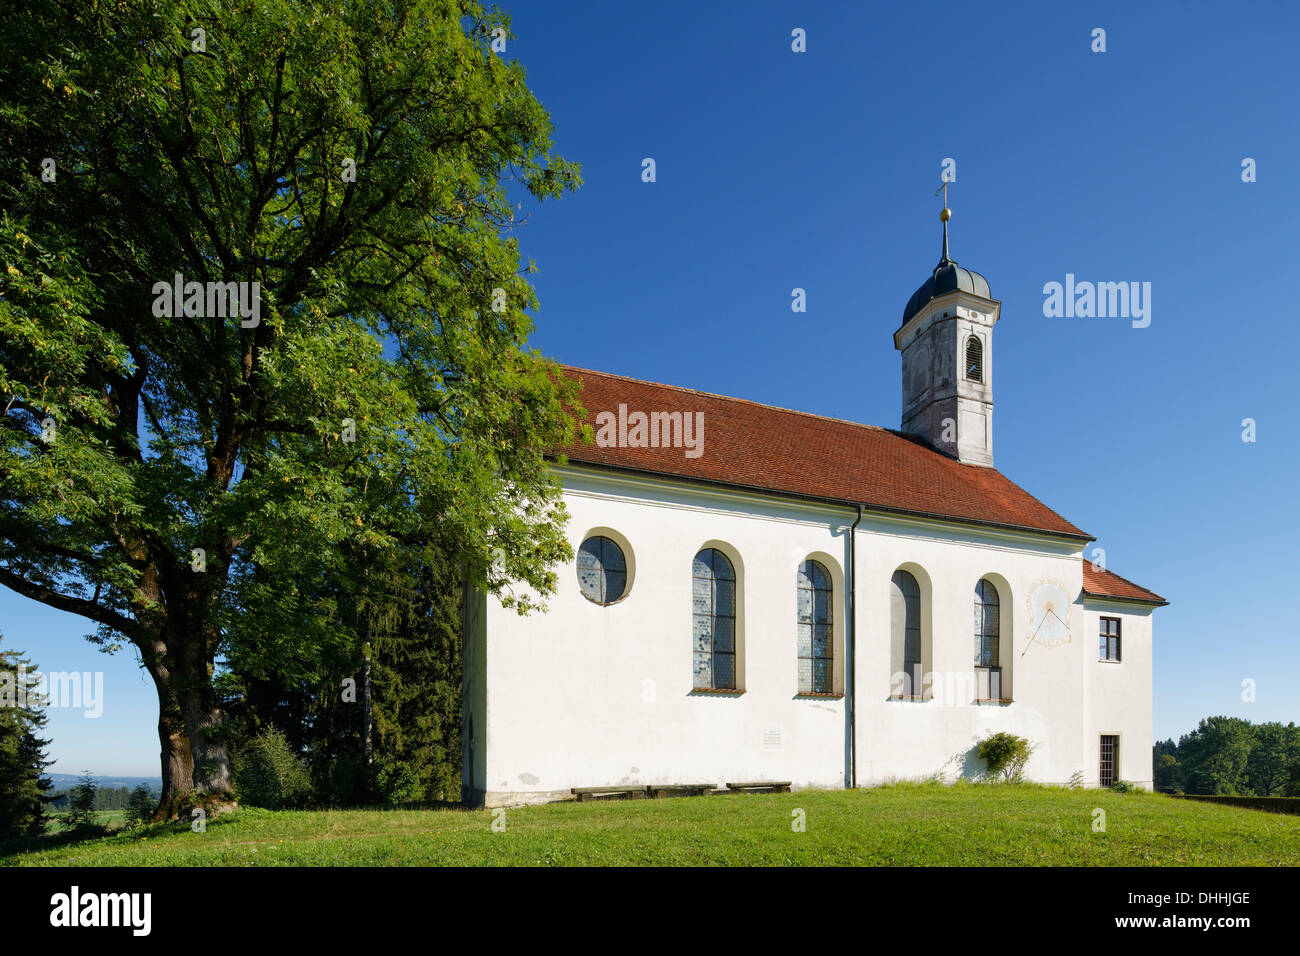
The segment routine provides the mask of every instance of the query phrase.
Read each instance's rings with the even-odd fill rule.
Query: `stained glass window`
[[[692,572],[693,647],[693,686],[703,689],[736,689],[736,582],[734,570],[726,556],[716,549],[704,549],[694,557]]]
[[[617,601],[624,595],[627,577],[625,556],[616,542],[604,536],[593,536],[584,541],[578,552],[577,571],[580,587],[585,597],[598,604],[607,605]]]
[[[923,691],[922,678],[920,607],[920,590],[918,582],[912,574],[904,570],[897,570],[892,577],[891,622],[891,638],[895,646],[902,649],[903,684],[900,696],[909,697],[921,696]]]
[[[796,631],[799,689],[800,693],[833,693],[833,589],[829,574],[818,561],[808,560],[800,565],[797,574],[797,612]]]

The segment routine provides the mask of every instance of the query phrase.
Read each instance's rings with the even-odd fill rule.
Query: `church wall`
[[[1085,602],[1085,645],[1082,650],[1086,692],[1086,714],[1084,744],[1088,758],[1084,782],[1096,786],[1100,772],[1100,736],[1105,733],[1119,735],[1119,778],[1149,789],[1153,786],[1152,754],[1153,734],[1153,635],[1151,606],[1092,598]],[[1121,649],[1119,662],[1100,660],[1099,637],[1101,616],[1118,618],[1121,623]]]
[[[565,496],[571,515],[568,533],[575,550],[591,529],[613,528],[631,544],[637,569],[628,594],[617,603],[604,608],[582,597],[572,565],[559,569],[559,587],[547,614],[521,619],[490,601],[488,634],[489,728],[488,775],[489,805],[568,797],[569,788],[615,784],[700,783],[787,780],[799,787],[843,787],[845,778],[843,698],[798,698],[795,640],[797,565],[813,554],[829,568],[836,583],[837,661],[843,658],[844,509],[767,503],[740,497],[725,499],[661,485],[642,488],[645,499],[626,499],[622,483],[579,477]],[[691,571],[694,555],[705,546],[723,547],[742,581],[738,611],[743,620],[743,670],[737,682],[744,694],[693,692]]]
[[[795,633],[797,565],[813,555],[835,578],[836,668],[843,675],[846,532],[856,513],[849,509],[646,478],[628,478],[576,467],[562,470],[570,512],[569,537],[575,549],[593,531],[612,528],[631,547],[635,569],[628,594],[610,607],[583,598],[572,563],[559,569],[559,588],[546,614],[520,618],[491,598],[487,603],[486,803],[490,806],[568,798],[571,787],[778,780],[804,787],[839,788],[847,782],[844,699],[798,697]],[[1027,737],[1036,748],[1025,772],[1031,780],[1064,784],[1079,770],[1087,783],[1097,780],[1096,736],[1102,724],[1119,728],[1124,779],[1150,780],[1150,666],[1136,653],[1149,618],[1124,633],[1134,646],[1133,667],[1096,676],[1096,623],[1078,600],[1069,608],[1070,642],[1053,647],[1029,641],[1029,591],[1041,579],[1057,580],[1070,596],[1082,593],[1080,542],[916,519],[867,515],[858,529],[857,783],[976,775],[982,769],[973,749],[988,732],[1004,730]],[[742,581],[739,615],[743,620],[742,694],[693,692],[691,561],[704,546],[723,547]],[[889,581],[899,566],[922,570],[930,698],[924,702],[894,700]],[[1001,662],[1011,703],[975,703],[973,609],[975,584],[986,575],[998,588],[1002,618]],[[1085,700],[1091,678],[1099,698]]]
[[[1077,651],[1084,616],[1080,605],[1069,608],[1072,643],[1049,647],[1030,640],[1028,595],[1033,585],[1044,578],[1058,581],[1069,595],[1081,592],[1082,575],[1078,544],[992,531],[944,528],[936,524],[909,527],[908,521],[875,519],[860,525],[858,547],[858,784],[868,785],[894,779],[923,779],[938,775],[948,780],[979,775],[983,768],[974,749],[991,732],[1005,731],[1026,737],[1034,748],[1025,776],[1043,783],[1066,783],[1075,770],[1085,769],[1079,733],[1084,717],[1083,686]],[[889,582],[895,568],[918,564],[929,577],[932,657],[927,669],[928,692],[924,701],[891,699],[897,692],[891,668]],[[976,703],[974,656],[974,592],[980,578],[988,578],[998,589],[1001,624],[1000,662],[1007,703]]]

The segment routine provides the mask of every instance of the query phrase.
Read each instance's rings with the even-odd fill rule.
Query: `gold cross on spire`
[[[947,204],[947,189],[950,181],[944,179],[934,195],[938,196],[942,191],[944,204],[940,214],[940,218],[943,224],[942,254],[940,264],[951,262],[948,249],[948,229],[947,224],[951,216],[951,211]]]

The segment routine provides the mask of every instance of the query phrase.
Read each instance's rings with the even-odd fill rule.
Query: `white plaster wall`
[[[1152,756],[1153,732],[1152,697],[1152,607],[1090,598],[1084,604],[1086,633],[1092,638],[1083,653],[1087,715],[1083,745],[1087,759],[1085,782],[1091,785],[1099,784],[1100,766],[1100,736],[1105,734],[1119,735],[1119,777],[1149,790],[1153,785]],[[1120,618],[1121,622],[1121,660],[1117,662],[1099,660],[1099,635],[1101,616]]]
[[[562,569],[548,613],[521,618],[492,599],[487,601],[485,754],[487,803],[493,805],[565,797],[571,787],[630,784],[789,780],[797,787],[840,787],[847,784],[844,699],[798,698],[795,641],[795,575],[799,562],[817,556],[836,579],[836,689],[843,691],[846,531],[856,514],[848,509],[571,468],[562,470],[571,520],[567,531],[575,549],[592,529],[613,528],[631,544],[636,571],[625,599],[603,608],[582,597],[573,565]],[[1028,590],[1042,578],[1057,580],[1071,597],[1081,593],[1080,542],[869,514],[858,527],[857,784],[944,774],[948,780],[979,768],[970,750],[990,731],[1005,730],[1028,737],[1035,748],[1026,775],[1042,782],[1065,783],[1077,769],[1097,780],[1096,726],[1122,727],[1121,760],[1125,779],[1150,780],[1150,667],[1140,663],[1141,628],[1125,623],[1126,660],[1135,664],[1120,675],[1096,675],[1096,624],[1078,601],[1070,609],[1071,643],[1051,648],[1028,642]],[[703,546],[723,546],[743,580],[738,599],[744,651],[737,696],[692,693],[691,560]],[[896,567],[917,565],[928,579],[929,666],[936,675],[933,698],[924,702],[891,701],[889,583]],[[1012,704],[973,704],[973,589],[984,574],[998,584],[1003,616],[1002,662]],[[1130,768],[1131,737],[1140,736],[1147,756],[1145,776]],[[1087,677],[1095,677],[1101,696],[1090,705],[1085,700]]]

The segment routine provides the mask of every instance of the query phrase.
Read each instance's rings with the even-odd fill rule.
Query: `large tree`
[[[90,0],[84,3],[35,0],[0,23],[0,585],[90,619],[103,646],[134,645],[157,690],[163,791],[159,815],[173,815],[191,799],[224,806],[232,801],[229,760],[212,680],[214,664],[253,614],[280,637],[266,648],[269,666],[312,658],[340,637],[326,613],[303,620],[300,582],[338,568],[345,548],[394,553],[436,535],[459,555],[470,581],[525,611],[555,587],[554,563],[569,558],[562,504],[541,452],[572,440],[571,391],[526,344],[535,297],[513,239],[514,199],[555,197],[577,185],[577,168],[552,153],[550,119],[525,85],[523,69],[494,50],[509,24],[472,2]]]

